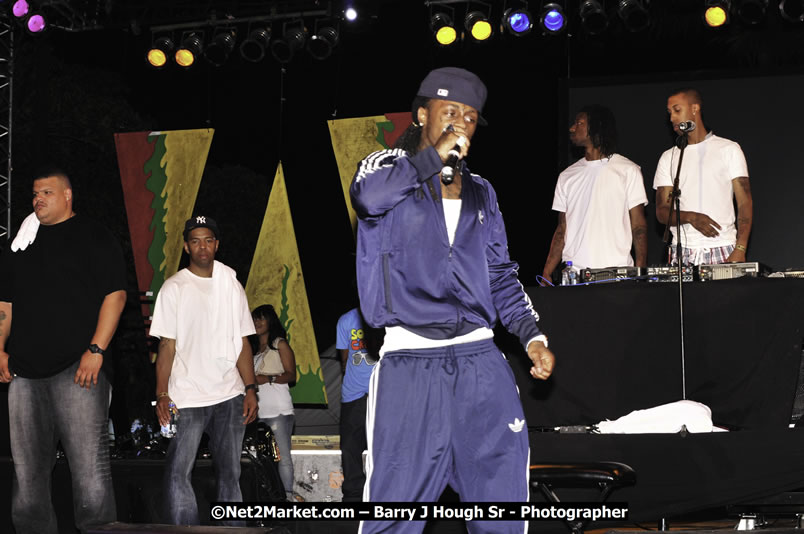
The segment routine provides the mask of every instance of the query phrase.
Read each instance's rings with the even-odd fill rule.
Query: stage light
[[[545,33],[550,34],[557,34],[562,32],[566,27],[566,21],[563,9],[559,4],[554,3],[550,3],[544,6],[540,19],[540,24]]]
[[[704,19],[707,25],[711,27],[719,27],[729,23],[729,16],[730,4],[729,0],[707,0],[704,13]]]
[[[258,28],[251,31],[247,37],[242,42],[240,46],[240,53],[243,59],[250,62],[259,62],[264,58],[266,49],[269,49],[271,33],[270,28]]]
[[[632,32],[642,31],[648,27],[650,23],[650,18],[649,13],[645,5],[643,0],[620,0],[617,9],[619,15],[626,29]]]
[[[765,19],[766,11],[768,4],[768,0],[741,0],[736,5],[736,12],[738,16],[745,24],[752,25],[758,24]]]
[[[354,21],[358,18],[358,14],[355,8],[350,6],[344,11],[344,15],[347,21],[353,22]]]
[[[296,23],[292,26],[286,26],[282,37],[274,40],[271,44],[271,52],[273,57],[281,63],[289,63],[292,59],[296,51],[303,49],[306,41],[306,33],[302,23]]]
[[[202,51],[202,38],[196,33],[192,33],[185,37],[180,46],[176,51],[174,57],[175,61],[180,67],[187,68],[191,67],[195,62],[198,56],[200,56]]]
[[[227,29],[221,31],[215,35],[210,43],[206,47],[204,51],[204,56],[208,62],[214,66],[219,67],[223,65],[228,59],[235,45],[235,30],[231,29]]]
[[[592,35],[597,35],[605,31],[608,25],[608,18],[604,8],[603,8],[598,0],[586,0],[581,3],[580,12],[581,23],[585,31]]]
[[[12,6],[12,11],[13,15],[17,18],[23,18],[27,16],[30,10],[30,4],[25,0],[16,0]]]
[[[804,23],[804,0],[781,0],[779,6],[780,14],[786,21],[796,23]]]
[[[307,45],[307,49],[311,56],[316,59],[321,60],[327,59],[331,55],[333,48],[339,43],[339,32],[335,27],[329,26],[325,26],[317,31],[310,39]]]
[[[35,13],[29,17],[26,23],[26,27],[28,31],[33,34],[37,34],[42,32],[46,29],[47,25],[46,20],[43,15],[39,13]]]
[[[431,30],[432,30],[436,40],[440,45],[445,46],[451,45],[457,38],[457,32],[450,17],[445,13],[441,12],[433,15],[431,19]]]
[[[468,13],[465,19],[465,28],[476,41],[484,41],[490,38],[492,34],[492,27],[486,15],[479,11],[473,11]]]
[[[528,34],[532,28],[532,19],[530,13],[524,9],[509,9],[505,11],[503,18],[503,26],[511,35],[518,36],[522,36]]]
[[[153,43],[146,55],[146,59],[150,65],[156,68],[161,68],[165,67],[167,63],[167,59],[174,50],[174,42],[168,37],[158,37]]]

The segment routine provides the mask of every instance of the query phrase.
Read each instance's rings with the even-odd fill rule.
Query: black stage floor
[[[134,459],[113,461],[113,474],[120,525],[114,530],[97,530],[98,533],[115,532],[166,533],[218,534],[222,529],[206,527],[187,527],[177,530],[173,527],[158,526],[152,528],[147,525],[161,524],[161,476],[163,468],[163,460]],[[789,496],[781,500],[777,499],[770,508],[754,506],[735,511],[724,507],[715,507],[671,518],[667,525],[673,530],[700,533],[732,529],[738,522],[737,512],[754,509],[771,513],[764,533],[794,532],[796,507],[785,506],[792,502]],[[354,521],[300,521],[293,523],[276,523],[264,525],[263,529],[225,529],[226,532],[285,534],[355,534],[359,525]],[[73,524],[72,497],[68,464],[61,459],[54,470],[52,498],[56,509],[61,534],[76,534]],[[10,517],[12,462],[10,457],[0,457],[0,533],[14,533]],[[202,517],[208,516],[209,500],[213,490],[212,466],[209,460],[199,460],[193,477]],[[611,531],[622,532],[657,529],[657,522],[645,520],[638,523],[596,523],[587,531],[591,534],[601,534]],[[458,521],[436,521],[427,523],[424,533],[429,534],[466,534],[465,523]],[[548,534],[570,534],[565,525],[557,522],[531,522],[530,531]],[[250,466],[244,465],[241,484],[245,500],[255,500],[256,482]],[[440,500],[453,503],[459,498],[449,488]],[[799,512],[804,512],[804,494],[798,493]],[[619,500],[616,493],[611,500]]]
[[[161,510],[162,496],[161,484],[164,461],[157,459],[112,460],[112,471],[119,522],[131,525],[132,527],[164,523]],[[58,460],[53,475],[52,497],[59,524],[59,534],[76,534],[72,505],[72,494],[69,468],[66,460]],[[357,532],[358,525],[356,521],[301,521],[293,523],[277,522],[265,526],[276,529],[268,532],[279,534],[352,534]],[[211,460],[198,459],[193,476],[193,483],[196,493],[201,518],[209,517],[209,502],[214,499],[214,481]],[[0,457],[0,533],[15,533],[11,521],[11,488],[13,472],[13,466],[11,457]],[[242,464],[241,487],[245,501],[257,501],[259,496],[256,478],[249,460],[243,459]],[[464,534],[467,530],[462,522],[435,521],[428,524],[424,531],[429,534]],[[204,534],[204,529],[188,527],[177,532]],[[448,490],[441,499],[447,501],[457,501],[457,495]],[[168,532],[168,530],[138,530],[128,530],[130,532]],[[225,529],[234,532],[242,529]]]

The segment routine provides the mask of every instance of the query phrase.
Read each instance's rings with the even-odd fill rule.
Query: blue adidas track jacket
[[[449,339],[469,332],[479,327],[493,327],[499,319],[510,332],[518,336],[523,346],[539,333],[538,316],[517,277],[518,265],[509,258],[505,228],[494,191],[489,182],[463,168],[462,173],[461,212],[453,245],[449,244],[441,196],[439,173],[443,165],[435,149],[430,147],[413,156],[399,149],[373,152],[360,163],[350,189],[353,206],[358,213],[357,271],[361,308],[365,318],[373,327],[400,326],[430,339]]]

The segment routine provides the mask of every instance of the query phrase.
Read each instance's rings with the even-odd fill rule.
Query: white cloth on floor
[[[596,425],[600,433],[609,434],[679,433],[684,426],[688,432],[693,433],[713,432],[713,426],[710,408],[704,404],[688,400],[683,400],[643,410],[636,410],[614,421],[602,421]]]

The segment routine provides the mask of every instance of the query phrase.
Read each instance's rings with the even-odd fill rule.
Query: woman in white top
[[[292,499],[294,475],[291,454],[291,439],[295,418],[289,387],[296,383],[296,366],[294,353],[285,338],[286,334],[272,305],[261,305],[252,312],[257,340],[254,359],[256,379],[260,387],[258,395],[259,409],[258,418],[272,429],[280,453],[279,472],[288,500]],[[265,358],[275,358],[277,352],[285,372],[277,374],[265,374],[260,371]]]

